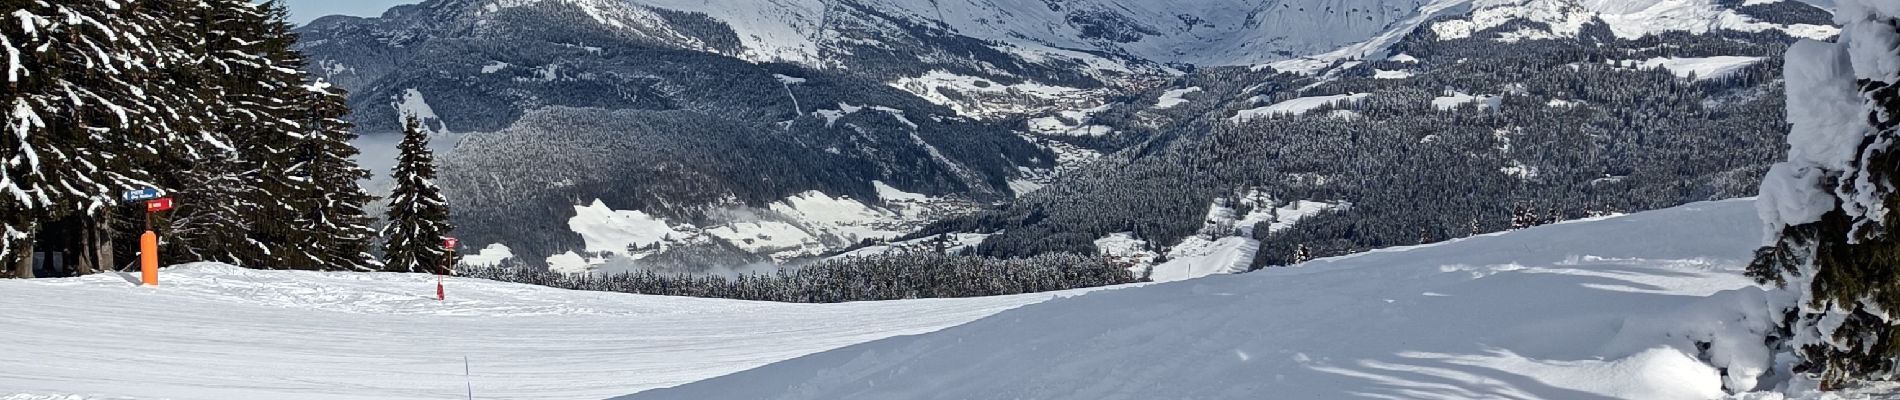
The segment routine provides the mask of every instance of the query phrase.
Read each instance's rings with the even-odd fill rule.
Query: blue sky
[[[286,0],[290,13],[291,23],[302,24],[323,16],[342,14],[346,15],[367,16],[379,16],[386,10],[394,5],[417,3],[421,0]]]

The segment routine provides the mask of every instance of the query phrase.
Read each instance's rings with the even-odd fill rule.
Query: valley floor
[[[1750,386],[1771,365],[1760,345],[1770,293],[1739,274],[1762,234],[1750,201],[1725,201],[1322,260],[1299,267],[1102,291],[971,299],[796,305],[578,292],[469,280],[450,280],[447,304],[430,299],[433,284],[426,276],[252,271],[212,264],[169,269],[162,288],[139,288],[117,274],[60,280],[0,281],[0,314],[8,317],[0,338],[0,400],[190,399],[463,399],[471,381],[477,398],[590,399],[626,395],[625,399],[1403,399],[1786,399],[1781,393],[1726,394],[1723,386]],[[1802,394],[1794,398],[1882,398],[1896,386],[1880,385],[1838,395]],[[473,367],[470,379],[463,378],[462,357]]]

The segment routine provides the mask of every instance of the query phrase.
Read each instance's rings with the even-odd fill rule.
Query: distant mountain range
[[[1601,53],[1580,46],[1604,42],[1636,56],[1677,56],[1638,47],[1663,36],[1761,41],[1731,49],[1760,60],[1728,66],[1757,67],[1791,37],[1830,37],[1826,11],[1798,3],[1745,0],[1207,0],[1161,2],[1126,0],[766,0],[730,4],[691,0],[434,0],[393,9],[380,18],[326,17],[299,28],[312,73],[352,90],[353,120],[369,138],[396,131],[400,114],[422,115],[442,139],[444,179],[465,243],[501,245],[468,251],[478,263],[502,258],[570,270],[780,263],[821,256],[878,239],[899,237],[947,218],[1034,204],[1046,214],[1073,204],[1097,204],[1105,191],[1075,189],[1076,182],[1122,186],[1121,178],[1104,178],[1105,165],[1141,164],[1238,128],[1236,113],[1307,95],[1413,86],[1448,84],[1473,96],[1508,94],[1496,85],[1406,77],[1453,73],[1457,60],[1426,52],[1432,43],[1485,43],[1497,54]],[[1087,228],[1066,244],[999,251],[1003,239],[977,247],[998,255],[1090,249],[1105,233],[1128,232],[1164,251],[1183,235],[1148,231],[1131,219]],[[1200,227],[1213,199],[1198,193],[1167,203],[1154,215],[1191,215],[1175,225]],[[1004,226],[1034,226],[1018,222],[939,224],[930,231],[1001,232]],[[1309,200],[1341,205],[1353,199],[1304,197],[1278,192],[1276,203]],[[1700,102],[1735,98],[1735,89],[1697,91]],[[1499,65],[1521,74],[1548,73],[1552,65]],[[1064,190],[1024,202],[1016,198],[1053,183]],[[1485,70],[1486,78],[1513,79],[1510,71]]]

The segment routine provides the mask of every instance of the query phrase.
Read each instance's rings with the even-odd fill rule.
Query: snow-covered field
[[[449,302],[432,301],[428,276],[252,271],[210,264],[172,268],[161,288],[139,288],[120,275],[36,281],[0,281],[0,313],[10,316],[0,346],[0,399],[462,399],[471,381],[477,398],[582,399],[627,395],[624,399],[1401,399],[1785,399],[1780,393],[1726,394],[1723,387],[1774,387],[1763,339],[1770,293],[1740,274],[1762,232],[1752,201],[1741,200],[1696,204],[1662,211],[1545,226],[1427,246],[1390,249],[1257,272],[1095,292],[968,299],[797,305],[577,292],[463,279],[449,280]],[[1846,394],[1851,399],[1896,389],[1888,385]],[[466,355],[473,372],[465,381],[461,363]]]
[[[1762,233],[1751,201],[1726,201],[1592,221],[1559,224],[1429,246],[1386,250],[1250,274],[1228,275],[1091,294],[1024,307],[931,334],[893,338],[822,353],[681,387],[636,394],[626,399],[1369,399],[1724,399],[1724,381],[1747,387],[1767,365],[1761,339],[1767,293],[1740,273]],[[1728,378],[1698,359],[1706,357],[1731,371]],[[1757,394],[1745,398],[1780,399],[1778,394]],[[1698,352],[1698,342],[1710,342],[1710,352]]]
[[[725,245],[752,253],[770,256],[778,263],[820,255],[852,246],[866,239],[887,239],[899,236],[944,214],[975,207],[972,203],[956,198],[935,197],[901,191],[882,182],[873,182],[880,199],[854,199],[849,196],[834,197],[819,191],[807,191],[760,208],[730,205],[711,213],[712,225],[700,226],[685,222],[668,220],[637,210],[615,210],[598,199],[586,206],[574,206],[575,216],[568,220],[569,229],[584,240],[588,254],[570,251],[545,257],[552,270],[565,273],[617,273],[640,268],[631,263],[673,247],[723,241]],[[475,256],[474,264],[491,264],[516,255],[504,247]],[[714,269],[747,270],[745,266],[720,266]]]
[[[216,265],[193,265],[165,270],[160,288],[135,287],[127,277],[111,274],[75,279],[0,281],[0,336],[0,399],[272,399],[463,399],[471,382],[477,399],[598,399],[691,382],[820,351],[882,338],[933,331],[1067,293],[970,299],[905,301],[825,305],[800,305],[582,292],[454,278],[447,282],[448,302],[434,301],[434,278],[421,275],[254,271]],[[463,378],[466,355],[472,376]]]
[[[1681,78],[1693,77],[1697,80],[1708,80],[1722,78],[1763,61],[1762,57],[1719,56],[1715,57],[1691,58],[1654,58],[1647,60],[1621,60],[1609,61],[1613,65],[1627,68],[1648,69],[1662,68]]]
[[[1319,96],[1303,97],[1289,100],[1262,107],[1239,111],[1235,116],[1228,118],[1230,122],[1239,123],[1251,119],[1285,115],[1300,115],[1321,107],[1330,106],[1338,106],[1357,102],[1369,97],[1371,94],[1361,93],[1359,94]]]

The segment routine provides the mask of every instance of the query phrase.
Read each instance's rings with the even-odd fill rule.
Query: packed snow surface
[[[368,399],[462,399],[471,382],[476,399],[598,399],[699,380],[833,348],[893,336],[929,332],[1020,306],[1074,293],[981,298],[805,305],[582,292],[468,279],[448,279],[446,303],[434,300],[435,277],[409,274],[258,271],[202,263],[165,269],[158,288],[137,287],[131,277],[105,273],[78,279],[0,280],[0,313],[8,315],[0,348],[0,398],[9,399]],[[471,374],[465,381],[463,359],[466,355]]]
[[[1191,236],[1169,250],[1170,260],[1154,267],[1150,279],[1156,282],[1170,282],[1202,277],[1217,274],[1244,272],[1253,260],[1260,246],[1260,242],[1249,237],[1233,236],[1210,240],[1200,236]]]
[[[1724,397],[1724,384],[1750,389],[1769,364],[1761,340],[1768,327],[1767,293],[1741,274],[1761,234],[1750,201],[1696,204],[1662,211],[1553,225],[1426,246],[1385,250],[1238,275],[1226,275],[1098,293],[1023,307],[942,331],[857,345],[678,387],[635,394],[623,399],[1254,399],[1263,396],[1296,399],[1714,399]],[[1709,342],[1711,364],[1698,361],[1697,342]]]

